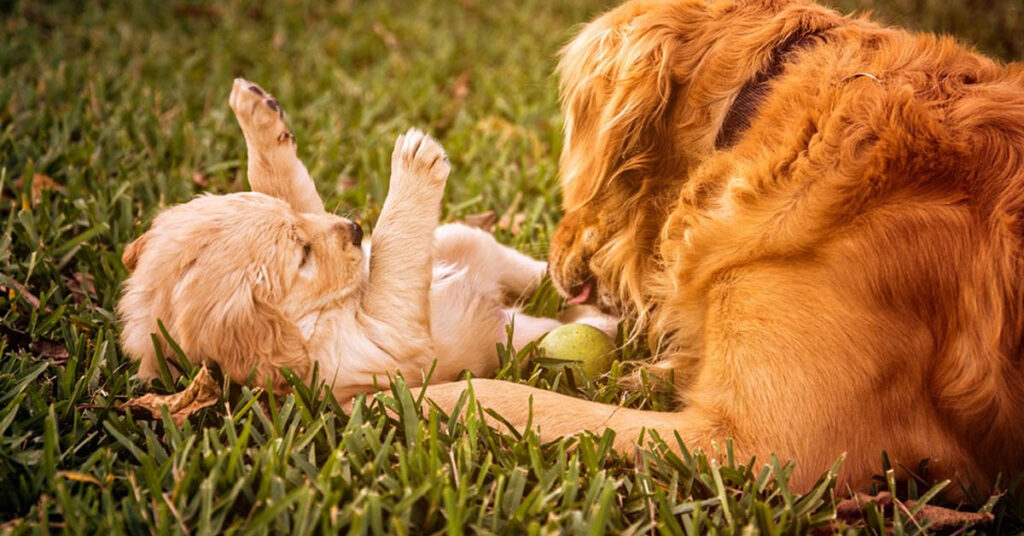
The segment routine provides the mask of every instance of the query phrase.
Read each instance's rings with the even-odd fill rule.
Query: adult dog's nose
[[[363,236],[363,229],[358,223],[354,222],[350,222],[351,228],[351,232],[352,244],[357,247],[361,247]]]

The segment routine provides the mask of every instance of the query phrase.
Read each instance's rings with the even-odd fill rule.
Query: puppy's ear
[[[572,210],[591,200],[597,192],[623,172],[654,163],[655,145],[664,141],[667,128],[667,112],[673,88],[675,58],[680,48],[680,39],[675,30],[642,14],[628,23],[600,20],[587,26],[562,52],[558,70],[561,82],[561,97],[565,114],[566,144],[560,161],[567,210]]]
[[[142,235],[125,247],[122,257],[122,263],[130,272],[135,270],[141,255],[149,236],[148,232]]]
[[[181,302],[182,310],[175,330],[177,337],[184,339],[197,355],[217,362],[225,373],[235,382],[243,384],[252,379],[254,385],[271,388],[278,393],[289,392],[289,385],[281,371],[282,367],[289,367],[302,381],[308,381],[312,373],[312,362],[304,339],[298,327],[281,313],[277,305],[282,297],[280,289],[268,278],[265,270],[258,269],[235,278],[220,278],[221,284],[228,282],[232,288],[206,289]]]

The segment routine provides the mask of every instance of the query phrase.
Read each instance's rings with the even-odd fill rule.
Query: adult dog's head
[[[565,215],[551,242],[550,275],[561,292],[575,302],[594,301],[605,309],[632,309],[642,316],[644,289],[640,277],[657,261],[655,246],[661,224],[673,209],[681,181],[732,135],[726,116],[744,85],[770,67],[778,52],[834,26],[839,17],[827,9],[798,1],[686,0],[671,2],[636,0],[616,8],[587,25],[563,51],[559,69],[565,124],[565,145],[559,162]]]
[[[366,277],[361,247],[362,231],[356,223],[333,215],[296,213],[283,201],[257,193],[239,193],[220,196],[206,195],[166,210],[155,219],[151,228],[126,248],[122,262],[132,272],[117,310],[123,321],[122,345],[132,358],[141,361],[140,378],[156,377],[158,371],[152,334],[159,334],[159,320],[192,361],[216,361],[233,380],[242,384],[252,377],[257,384],[272,383],[277,389],[287,387],[277,370],[286,365],[302,378],[313,370],[306,346],[320,311],[336,306],[351,296]]]

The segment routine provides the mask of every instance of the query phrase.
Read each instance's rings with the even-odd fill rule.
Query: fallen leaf
[[[499,229],[511,232],[512,235],[517,235],[523,222],[525,221],[525,215],[517,212],[523,199],[523,192],[517,192],[513,200],[508,206],[502,216],[498,219],[497,226]]]
[[[459,101],[463,101],[469,94],[470,71],[462,71],[456,79],[452,87],[452,92],[453,98]]]
[[[82,272],[76,272],[73,277],[64,277],[64,281],[66,286],[71,293],[73,301],[79,305],[88,301],[88,296],[96,296],[94,280],[93,275]]]
[[[63,191],[64,187],[48,176],[40,173],[34,173],[32,181],[30,199],[33,207],[40,202],[44,191],[51,190]],[[25,178],[21,178],[14,182],[15,189],[21,189]]]
[[[502,230],[507,230],[514,236],[520,233],[522,225],[526,219],[526,215],[522,213],[518,213],[511,215],[506,213],[498,222],[497,227]]]
[[[949,531],[955,529],[967,528],[992,522],[994,518],[993,513],[983,512],[966,512],[930,505],[924,505],[918,511],[915,517],[919,520],[929,521],[928,529],[932,531]],[[905,505],[909,508],[914,507],[915,501],[907,501]]]
[[[202,172],[198,171],[193,171],[192,176],[192,182],[197,186],[201,188],[205,188],[209,186],[209,180],[206,174]]]
[[[69,358],[69,354],[65,346],[55,340],[44,338],[33,340],[31,336],[26,332],[6,326],[0,325],[0,335],[7,340],[7,344],[14,348],[26,349],[31,353],[39,357],[53,360],[55,364],[64,364]]]
[[[51,359],[58,363],[65,363],[69,358],[69,353],[64,345],[56,341],[48,339],[40,339],[29,346],[33,351],[41,357]]]
[[[25,286],[11,278],[7,278],[7,281],[5,285],[0,286],[0,289],[5,292],[12,290],[22,297],[32,308],[37,309],[39,308],[41,303],[39,299],[30,291]]]
[[[941,532],[972,527],[977,525],[989,523],[994,520],[994,514],[983,512],[965,512],[932,505],[923,505],[913,517],[914,521],[921,524],[927,522],[929,531]],[[836,506],[836,518],[846,521],[857,521],[863,519],[863,511],[866,506],[873,503],[883,510],[892,508],[894,504],[900,504],[887,492],[881,492],[873,496],[862,493],[856,493],[851,497],[839,502]],[[914,506],[916,501],[906,501],[899,505],[907,515]]]
[[[853,520],[860,519],[863,510],[868,504],[873,503],[882,508],[889,507],[892,503],[892,497],[890,493],[886,492],[881,492],[873,496],[863,493],[856,493],[852,496],[839,502],[836,506],[836,514],[840,519],[849,520]]]
[[[478,228],[493,233],[496,218],[496,214],[493,210],[485,212],[466,216],[462,221],[468,226]]]
[[[166,406],[175,424],[179,426],[192,414],[203,408],[211,406],[220,400],[221,394],[220,387],[209,372],[208,368],[204,365],[190,383],[183,391],[169,395],[159,395],[152,393],[131,399],[120,406],[121,410],[129,410],[143,414],[147,412],[155,419],[161,419],[161,406]]]

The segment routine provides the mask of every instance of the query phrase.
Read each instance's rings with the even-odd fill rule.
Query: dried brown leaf
[[[159,395],[152,393],[131,399],[120,406],[121,410],[130,410],[136,413],[144,414],[148,412],[154,419],[159,419],[161,415],[161,406],[166,406],[175,424],[179,426],[191,415],[201,409],[215,404],[221,398],[221,389],[210,373],[208,368],[204,365],[186,389],[180,392],[168,395]]]
[[[51,359],[57,364],[63,364],[68,360],[69,354],[65,346],[54,340],[43,338],[35,340],[26,332],[13,328],[0,325],[0,336],[7,340],[7,344],[14,348],[21,348],[26,349],[40,358]]]
[[[13,291],[19,295],[33,308],[38,309],[41,303],[38,297],[37,297],[22,284],[12,279],[8,279],[9,288],[5,285],[0,285],[0,291],[7,293]]]
[[[499,229],[506,230],[510,232],[513,236],[518,235],[521,231],[522,224],[525,222],[526,218],[525,214],[521,213],[514,214],[505,214],[497,225]]]
[[[71,293],[72,299],[76,304],[80,305],[87,302],[89,296],[96,296],[94,279],[91,274],[82,272],[76,272],[73,277],[64,277],[64,281],[66,286]]]
[[[64,187],[47,175],[37,173],[33,175],[31,187],[30,201],[33,207],[40,202],[44,191],[49,190],[63,191]],[[19,190],[23,184],[24,178],[14,181],[14,187]]]
[[[942,532],[956,529],[967,528],[992,522],[994,518],[993,513],[981,512],[966,512],[930,505],[923,505],[914,517],[919,521],[929,521],[928,530]],[[915,501],[909,501],[905,503],[908,508],[913,507]]]
[[[924,505],[918,510],[913,519],[920,524],[927,522],[930,531],[941,532],[965,528],[988,523],[994,520],[993,513],[965,512],[932,505]],[[868,505],[873,503],[883,510],[890,509],[896,502],[889,492],[881,492],[874,496],[862,493],[856,493],[851,497],[841,501],[836,506],[836,518],[846,521],[857,521],[863,518],[863,509]],[[914,505],[915,501],[907,501],[902,505],[906,514]]]
[[[58,363],[65,363],[69,358],[69,353],[64,345],[56,341],[48,339],[41,339],[30,345],[30,349],[41,357],[51,359]]]
[[[512,235],[517,235],[523,222],[525,221],[525,215],[518,212],[523,196],[522,192],[517,192],[515,197],[498,220],[497,224],[497,228],[505,231],[509,231]]]
[[[453,84],[452,91],[453,98],[459,101],[464,101],[469,94],[470,90],[470,72],[467,70],[461,72]]]
[[[204,173],[200,171],[193,171],[192,176],[192,182],[197,186],[201,188],[205,188],[209,186],[209,180],[208,176]]]
[[[856,493],[852,496],[837,503],[836,508],[836,514],[840,519],[849,520],[855,520],[861,518],[863,508],[873,502],[881,508],[889,507],[892,503],[892,497],[890,493],[886,492],[881,492],[873,496],[863,493]]]

